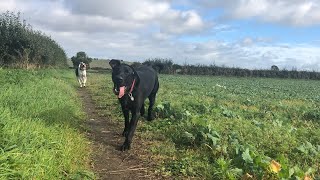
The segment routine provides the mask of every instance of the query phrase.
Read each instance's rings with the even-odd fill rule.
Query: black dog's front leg
[[[129,109],[124,106],[122,106],[122,111],[124,118],[124,128],[122,134],[122,136],[127,136],[129,129]]]
[[[134,132],[136,128],[139,117],[139,112],[140,108],[136,109],[135,109],[131,111],[132,113],[132,117],[131,119],[128,133],[126,134],[126,138],[124,143],[123,144],[121,148],[122,151],[129,150],[130,148],[130,147],[134,133]]]
[[[140,111],[140,115],[143,116],[144,116],[145,112],[144,104],[142,104]]]

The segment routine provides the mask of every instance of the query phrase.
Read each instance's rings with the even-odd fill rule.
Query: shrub
[[[38,68],[52,66],[67,66],[67,58],[64,50],[60,46],[59,44],[46,35],[40,31],[34,30],[31,25],[27,24],[25,20],[22,20],[19,13],[16,14],[12,12],[6,11],[8,12],[0,14],[0,66],[5,67],[28,68]]]

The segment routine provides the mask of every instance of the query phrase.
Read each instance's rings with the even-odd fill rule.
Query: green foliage
[[[174,145],[181,158],[185,158],[190,150],[202,155],[203,163],[210,165],[195,168],[198,170],[206,168],[205,172],[211,171],[209,167],[215,168],[212,173],[207,173],[206,178],[227,179],[239,179],[240,168],[243,176],[247,173],[258,179],[287,179],[295,177],[303,178],[308,169],[314,170],[318,168],[318,171],[310,171],[311,177],[319,177],[319,161],[320,155],[319,146],[320,124],[316,109],[320,106],[318,98],[319,91],[316,87],[320,85],[318,81],[300,81],[268,79],[244,79],[216,77],[176,76],[161,76],[161,86],[156,107],[159,119],[150,124],[146,124],[148,130],[155,130],[164,134]],[[281,170],[278,174],[270,171],[270,164],[273,159],[281,164]],[[156,125],[166,118],[166,125],[160,126]],[[217,159],[224,159],[224,163],[217,164]],[[234,168],[239,174],[230,175]],[[174,160],[179,163],[179,158]]]
[[[30,68],[38,68],[52,66],[61,66],[63,67],[67,65],[67,60],[66,55],[63,49],[53,40],[50,37],[39,31],[32,29],[31,25],[27,24],[26,21],[21,19],[20,13],[7,12],[0,14],[0,66],[7,67],[16,67],[29,69]]]
[[[90,179],[94,178],[92,172],[88,171],[89,150],[88,143],[78,129],[81,123],[84,119],[84,115],[81,109],[81,105],[77,100],[77,95],[74,90],[75,83],[69,83],[74,81],[74,74],[65,70],[42,70],[36,71],[0,69],[0,93],[0,179]]]
[[[252,70],[232,67],[232,68],[228,67],[212,65],[194,65],[186,64],[182,65],[174,64],[172,60],[170,59],[156,58],[152,58],[154,59],[149,59],[145,60],[142,64],[151,66],[160,73],[167,74],[173,74],[196,75],[201,75],[224,76],[248,77],[278,78],[282,78],[303,79],[307,79],[320,80],[320,72],[311,71],[313,72],[307,71],[298,71],[294,69],[290,71],[285,69],[279,70],[278,66],[273,65],[269,71],[269,69],[265,70],[264,69],[258,70]]]
[[[242,174],[242,169],[237,168],[233,168],[232,165],[231,160],[226,160],[223,158],[218,158],[216,162],[214,166],[215,166],[214,171],[214,177],[215,179],[228,180],[235,180],[240,178]]]
[[[170,59],[154,58],[152,59],[148,59],[144,62],[142,64],[144,65],[151,66],[159,73],[165,73],[170,74],[168,73],[173,73],[173,61]]]

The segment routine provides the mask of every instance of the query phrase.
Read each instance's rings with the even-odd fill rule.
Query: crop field
[[[48,69],[36,71],[32,71],[13,69],[0,69],[0,165],[0,179],[91,179],[95,177],[88,166],[90,150],[88,141],[80,131],[81,125],[85,118],[85,114],[82,111],[81,103],[78,99],[75,87],[77,86],[74,76],[73,71]]]
[[[320,81],[272,79],[252,78],[241,78],[221,77],[160,75],[160,87],[155,106],[156,119],[148,123],[143,117],[138,124],[137,135],[149,145],[144,150],[151,154],[153,161],[158,162],[157,172],[169,177],[195,178],[204,179],[258,179],[320,179]],[[111,73],[96,73],[89,73],[89,88],[97,105],[101,107],[99,113],[103,115],[110,116],[115,120],[123,121],[121,111],[116,98],[112,92]],[[132,148],[135,149],[134,138]]]
[[[100,68],[107,69],[111,69],[110,64],[109,66],[109,61],[107,60],[93,60],[90,64],[90,68]],[[73,67],[72,61],[70,60],[67,61],[69,67]]]

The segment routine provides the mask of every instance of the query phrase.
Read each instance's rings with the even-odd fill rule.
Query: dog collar
[[[132,93],[135,83],[136,79],[134,79],[130,89],[129,93]]]
[[[134,102],[134,98],[132,94],[132,93],[135,83],[136,79],[134,79],[129,92],[128,94],[132,102],[133,100]]]

